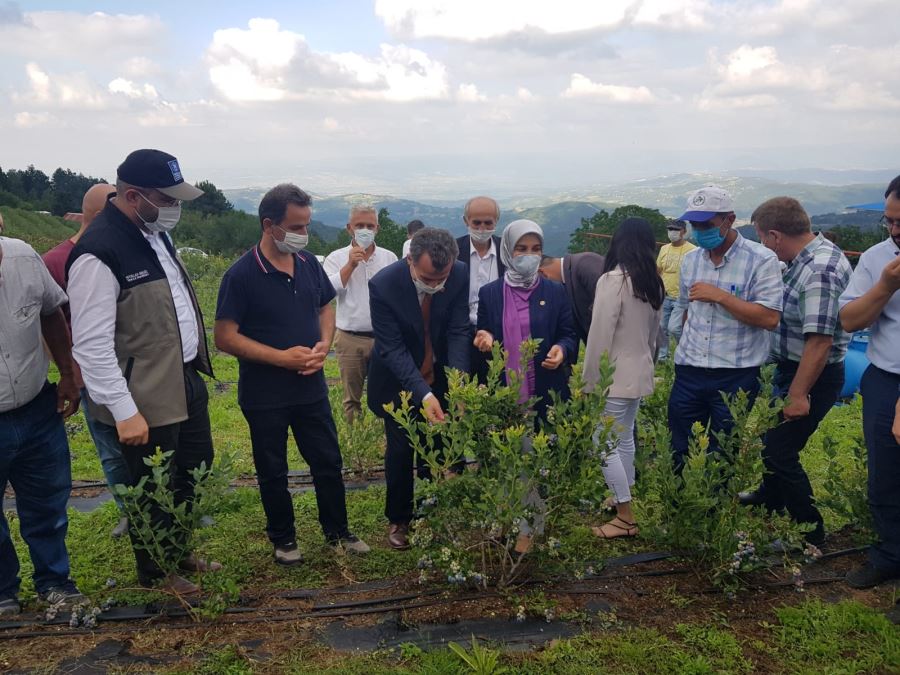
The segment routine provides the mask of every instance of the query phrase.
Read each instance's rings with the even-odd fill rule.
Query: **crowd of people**
[[[666,226],[670,242],[658,250],[650,223],[639,217],[618,223],[605,256],[584,252],[557,258],[547,255],[540,224],[516,219],[500,231],[498,202],[482,195],[469,200],[463,209],[464,237],[413,220],[402,258],[378,245],[378,212],[369,204],[354,205],[347,220],[350,244],[331,253],[322,264],[306,250],[312,213],[311,196],[292,184],[277,185],[259,202],[260,240],[228,269],[220,284],[213,331],[215,346],[239,362],[238,404],[246,420],[269,539],[278,565],[302,563],[288,483],[288,431],[310,469],[325,541],[355,555],[371,549],[351,531],[346,508],[341,453],[322,366],[333,345],[341,376],[343,414],[351,425],[361,416],[363,401],[384,422],[387,545],[405,550],[415,510],[413,473],[429,478],[405,432],[384,409],[408,391],[421,420],[444,424],[449,368],[484,379],[495,342],[508,354],[504,372],[520,385],[520,402],[533,401],[537,426],[545,421],[551,392],[567,398],[571,369],[583,350],[583,375],[588,391],[597,386],[603,354],[616,366],[605,409],[597,411],[598,435],[604,419],[612,419],[618,441],[605,449],[603,471],[616,517],[592,530],[599,539],[635,536],[635,419],[642,398],[653,392],[655,363],[674,345],[675,378],[668,405],[673,471],[682,471],[695,422],[709,429],[710,452],[718,452],[715,433],[733,427],[722,394],[758,395],[761,366],[774,362],[777,393],[786,399],[780,423],[764,437],[762,484],[739,496],[741,502],[788,514],[807,529],[807,542],[821,546],[827,534],[799,453],[841,392],[849,331],[870,329],[869,366],[862,379],[864,433],[869,455],[869,498],[878,538],[865,565],[847,574],[850,586],[868,587],[900,575],[900,175],[885,191],[886,240],[863,253],[855,269],[835,244],[814,231],[799,201],[781,196],[759,205],[750,217],[760,242],[748,240],[736,229],[733,198],[718,186],[703,186],[688,196],[686,212]],[[176,157],[148,148],[129,154],[118,168],[116,185],[96,185],[85,194],[81,230],[41,258],[26,242],[0,236],[0,486],[14,487],[21,533],[33,561],[35,590],[48,603],[73,602],[82,596],[71,578],[65,541],[71,474],[64,420],[82,406],[109,485],[134,485],[153,476],[147,459],[160,450],[168,454],[175,500],[191,504],[194,469],[212,463],[214,452],[204,376],[213,377],[207,334],[194,288],[168,234],[178,223],[182,203],[203,194],[184,180]],[[132,525],[123,516],[112,535],[131,535],[139,583],[187,595],[199,590],[186,573],[221,569],[220,563],[183,551],[174,562],[186,574],[166,573],[140,544]],[[0,518],[0,615],[19,612],[19,565],[5,517]],[[153,528],[177,538],[165,510],[147,503]],[[48,383],[49,356],[59,368],[59,383]],[[524,342],[539,339],[536,355],[522,357]]]

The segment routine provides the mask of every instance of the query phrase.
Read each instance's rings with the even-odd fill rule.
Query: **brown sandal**
[[[639,531],[636,523],[630,523],[617,516],[613,519],[602,526],[592,528],[593,534],[599,538],[610,539],[624,537],[636,537]],[[618,533],[610,535],[606,533],[602,529],[605,525],[609,525],[622,533]],[[623,524],[621,525],[617,524],[616,521]]]

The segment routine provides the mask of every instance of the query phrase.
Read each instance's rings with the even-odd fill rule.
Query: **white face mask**
[[[181,203],[171,206],[158,206],[145,197],[142,193],[138,192],[142,199],[157,209],[158,213],[156,220],[152,221],[146,221],[141,217],[140,212],[136,210],[136,214],[143,224],[145,228],[151,232],[158,233],[167,232],[171,230],[176,226],[180,219],[181,213]]]
[[[358,229],[354,231],[354,240],[361,248],[366,249],[375,242],[375,233],[373,230],[365,229]]]
[[[667,235],[669,240],[674,243],[681,240],[683,236],[680,230],[668,230]]]
[[[513,257],[511,261],[512,268],[522,277],[526,279],[533,279],[539,268],[542,256],[533,254],[526,254]]]
[[[483,243],[489,241],[495,233],[495,229],[487,230],[479,230],[469,227],[468,230],[469,235],[472,241],[479,243]]]
[[[413,269],[413,281],[417,292],[426,294],[427,295],[433,295],[439,292],[443,291],[446,281],[447,280],[441,281],[437,286],[430,286],[419,279],[415,274]]]
[[[284,233],[284,238],[281,242],[273,236],[273,241],[276,247],[280,252],[293,254],[305,249],[308,243],[308,235],[302,235],[287,231],[282,228],[274,225]]]

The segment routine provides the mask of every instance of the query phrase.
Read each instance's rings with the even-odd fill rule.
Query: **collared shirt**
[[[409,255],[411,243],[411,239],[408,238],[404,241],[402,249],[402,255],[401,257],[405,258]]]
[[[321,338],[319,311],[335,297],[334,288],[315,256],[305,251],[294,255],[294,276],[279,271],[263,254],[258,245],[236,261],[223,276],[218,296],[216,320],[231,320],[237,324],[239,333],[259,343],[281,350],[297,346],[313,347]],[[239,358],[238,404],[245,409],[274,409],[320,401],[328,395],[323,369],[309,375],[301,375],[293,370]]]
[[[49,359],[42,343],[41,316],[50,315],[66,302],[66,295],[54,281],[37,253],[26,242],[5,237],[0,237],[3,256],[0,265],[0,412],[7,412],[27,404],[39,394],[47,378]]]
[[[137,414],[138,410],[118,362],[115,350],[115,330],[118,298],[121,288],[112,270],[94,255],[84,253],[70,266],[68,287],[73,290],[71,301],[73,353],[81,369],[85,385],[95,403],[107,407],[116,421],[123,421]],[[197,321],[185,279],[162,238],[169,235],[161,233],[150,233],[141,231],[155,252],[164,271],[171,291],[179,327],[183,361],[187,363],[197,358],[200,338]]]
[[[744,368],[762,365],[768,359],[771,338],[767,330],[742,323],[718,303],[689,301],[689,289],[694,283],[704,282],[725,290],[741,299],[778,311],[782,311],[783,287],[780,268],[776,255],[761,244],[747,240],[739,234],[718,265],[713,264],[708,251],[698,248],[685,255],[680,272],[680,294],[674,311],[679,317],[687,309],[687,318],[675,356],[675,364],[706,368]]]
[[[883,370],[900,375],[900,292],[895,292],[870,328],[870,339],[866,354],[872,363]],[[862,254],[847,287],[841,295],[839,301],[841,308],[865,294],[878,282],[884,267],[900,254],[900,250],[890,238],[871,247]]]
[[[334,251],[326,257],[323,267],[337,295],[336,327],[344,331],[371,332],[372,328],[370,311],[368,282],[378,271],[397,261],[397,256],[392,252],[376,245],[368,260],[361,261],[352,272],[345,287],[341,279],[341,270],[348,262],[353,244]]]
[[[806,336],[812,334],[834,336],[827,363],[838,363],[844,359],[850,335],[842,329],[839,319],[838,299],[848,283],[852,270],[849,262],[840,249],[831,242],[819,234],[808,243],[788,265],[783,275],[784,289],[783,312],[778,331],[773,334],[773,346],[772,355],[775,360],[787,360],[799,362],[805,346]]]
[[[497,251],[492,237],[487,254],[483,257],[479,254],[470,238],[469,282],[469,312],[470,324],[474,326],[477,322],[479,290],[487,284],[499,278],[499,267],[497,261]]]
[[[671,243],[662,246],[658,255],[657,264],[660,270],[667,297],[677,299],[679,296],[679,278],[681,266],[684,257],[689,251],[694,250],[696,246],[685,240],[679,247]]]

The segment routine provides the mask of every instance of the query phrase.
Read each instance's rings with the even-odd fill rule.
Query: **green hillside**
[[[4,220],[3,235],[10,237],[24,240],[36,249],[39,253],[43,253],[65,239],[73,235],[78,229],[78,224],[53,215],[22,209],[3,206],[0,209]]]

